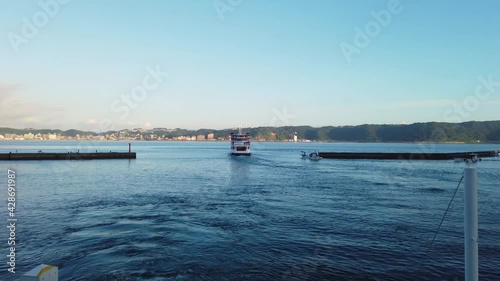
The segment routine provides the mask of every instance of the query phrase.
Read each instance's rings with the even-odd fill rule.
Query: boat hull
[[[243,153],[231,152],[231,156],[250,156],[251,154],[250,152],[246,153]]]

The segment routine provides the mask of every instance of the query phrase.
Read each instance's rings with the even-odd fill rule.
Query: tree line
[[[429,122],[423,123],[415,123],[407,125],[384,125],[368,124],[353,126],[326,126],[322,127],[300,126],[266,127],[242,128],[243,132],[250,134],[253,140],[262,141],[282,141],[292,139],[296,133],[299,140],[326,141],[369,142],[491,142],[500,142],[500,121],[473,121],[460,123]],[[190,130],[178,128],[174,130],[158,129],[153,129],[143,132],[128,130],[128,134],[132,135],[141,134],[145,135],[152,134],[169,138],[181,136],[204,135],[214,132],[215,138],[226,138],[232,133],[236,133],[237,129],[226,129],[220,130],[206,129]],[[58,130],[48,130],[0,128],[0,134],[12,134],[39,133],[43,134],[54,133],[64,136],[89,135],[119,134],[115,131],[102,133],[73,130],[62,131]]]

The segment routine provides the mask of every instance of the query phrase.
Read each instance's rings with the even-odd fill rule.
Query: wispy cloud
[[[97,120],[95,119],[90,119],[84,122],[84,123],[89,125],[93,125],[97,124]]]
[[[416,100],[401,102],[392,103],[388,104],[389,107],[394,108],[415,108],[436,107],[442,107],[451,106],[456,103],[458,102],[458,100],[452,99],[429,99],[427,100]]]
[[[28,99],[19,94],[17,91],[25,86],[18,84],[4,84],[0,83],[0,126],[19,128],[25,128],[29,127],[36,128],[46,128],[61,127],[62,125],[61,120],[64,120],[65,109],[58,106],[49,105],[45,103]]]
[[[99,123],[106,118],[97,118],[93,117],[82,121],[77,122],[75,128],[86,131],[99,132],[104,132],[112,130],[130,129],[138,127],[148,128],[152,128],[151,122],[145,122],[120,121],[116,123],[114,129],[102,130]]]

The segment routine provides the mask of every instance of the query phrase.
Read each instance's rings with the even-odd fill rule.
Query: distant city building
[[[116,138],[114,134],[106,134],[105,137],[106,140],[116,140]]]
[[[4,139],[6,138],[2,135],[0,135],[0,139]]]
[[[207,139],[210,140],[214,140],[214,133],[210,133],[207,135]]]
[[[197,141],[202,141],[206,140],[205,135],[198,135],[196,138]]]
[[[28,134],[24,134],[24,139],[29,140],[33,140],[35,136],[33,135],[35,134],[29,133]]]
[[[298,140],[297,132],[294,133],[293,141],[295,142],[299,141]]]
[[[48,139],[51,140],[57,140],[58,138],[59,137],[55,134],[48,134]]]

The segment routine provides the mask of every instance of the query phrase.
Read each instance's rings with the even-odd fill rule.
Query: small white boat
[[[478,154],[472,153],[470,154],[468,154],[466,158],[462,158],[458,157],[459,158],[454,158],[455,163],[456,162],[460,162],[471,163],[476,163],[482,161],[482,159],[478,157]]]
[[[315,161],[322,159],[322,157],[320,157],[318,152],[315,151],[311,153],[307,154],[305,151],[301,151],[301,158],[303,159],[307,159]]]
[[[309,154],[309,159],[315,161],[317,161],[323,158],[321,157],[320,157],[318,152],[315,151]]]

